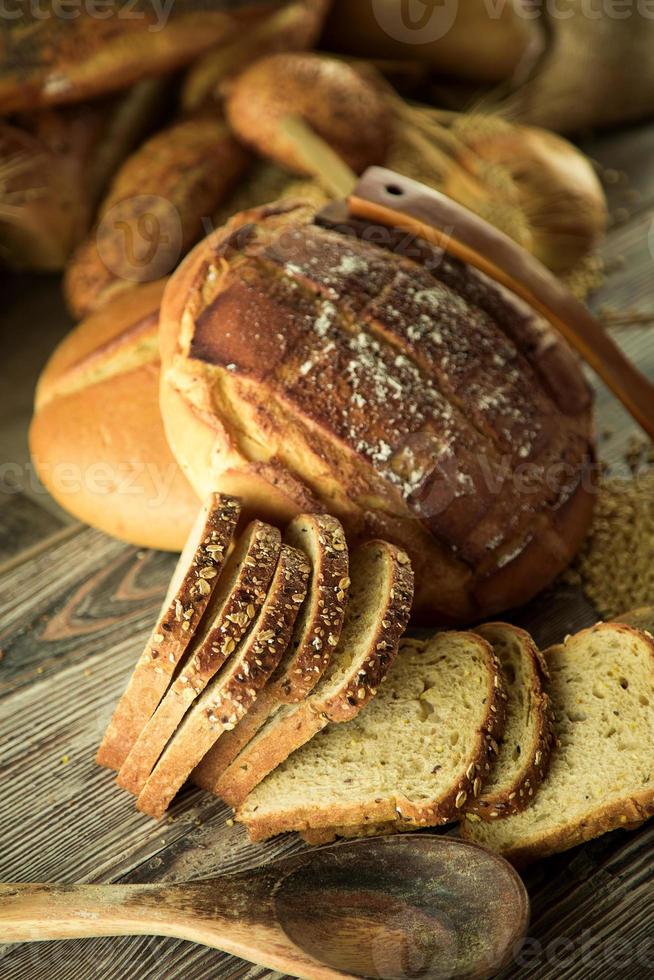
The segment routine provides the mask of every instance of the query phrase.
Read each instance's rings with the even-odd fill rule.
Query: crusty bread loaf
[[[29,438],[32,460],[39,477],[56,501],[80,520],[139,546],[181,551],[201,503],[175,461],[164,434],[158,402],[160,368],[157,337],[158,313],[163,287],[162,282],[134,287],[71,331],[53,353],[39,380]]]
[[[137,808],[154,817],[160,817],[201,759],[223,733],[232,729],[255,701],[290,642],[295,621],[305,597],[310,570],[306,557],[295,549],[282,545],[278,563],[268,594],[251,629],[185,717],[145,784],[137,800]]]
[[[489,822],[464,822],[464,835],[520,864],[562,851],[608,831],[637,824],[654,815],[654,640],[646,634],[621,624],[600,624],[570,637],[564,644],[549,649],[545,655],[550,677],[549,692],[555,713],[557,742],[547,776],[527,809],[506,819]]]
[[[417,574],[416,612],[425,620],[467,620],[523,602],[552,579],[573,556],[588,527],[594,501],[585,479],[594,464],[589,390],[574,356],[553,329],[517,298],[459,260],[384,227],[365,226],[358,239],[356,222],[339,231],[305,206],[286,204],[245,212],[202,243],[173,276],[165,292],[161,323],[162,383],[161,408],[171,448],[198,493],[217,488],[236,494],[268,519],[287,520],[303,510],[328,510],[340,517],[352,541],[378,536],[407,547]]]
[[[247,631],[264,600],[279,557],[281,535],[278,529],[254,520],[245,531],[227,560],[203,616],[186,653],[178,666],[176,675],[162,700],[142,730],[118,774],[117,783],[137,796],[164,749],[190,706],[225,662]]]
[[[300,703],[280,706],[220,777],[214,789],[231,806],[239,806],[257,784],[299,747],[311,739],[330,722],[340,723],[353,717],[373,698],[392,663],[408,621],[413,593],[413,575],[407,554],[386,542],[373,541],[361,546],[352,556],[350,594],[340,639],[327,670],[314,690]]]
[[[175,569],[154,628],[109,723],[96,757],[98,764],[119,770],[137,738],[161,699],[200,622],[215,588],[239,519],[240,505],[235,499],[212,493],[201,507]]]
[[[3,18],[1,29],[2,59],[0,66],[0,113],[4,114],[18,110],[31,110],[40,106],[76,102],[127,87],[140,79],[164,73],[187,63],[210,47],[230,39],[270,12],[268,4],[258,2],[239,4],[237,9],[211,9],[211,5],[193,1],[159,8],[155,5],[140,4],[138,8],[105,7],[100,15],[97,8],[75,7],[74,16],[56,16],[56,10],[29,11]]]
[[[306,598],[296,622],[294,634],[282,660],[254,704],[234,730],[224,733],[193,773],[193,782],[211,792],[218,792],[217,786],[220,776],[280,705],[300,702],[315,688],[326,670],[339,640],[344,618],[350,581],[347,545],[342,527],[336,518],[325,515],[299,515],[285,531],[284,541],[306,554],[311,566],[311,576]]]
[[[490,643],[500,664],[507,699],[506,724],[490,773],[480,773],[481,792],[476,794],[465,807],[468,818],[497,819],[518,812],[528,806],[547,772],[554,740],[554,720],[550,700],[544,689],[547,671],[543,658],[529,634],[515,626],[503,623],[491,623],[476,628],[475,632]]]
[[[502,731],[504,707],[500,669],[489,644],[473,633],[442,633],[425,644],[408,641],[396,659],[387,679],[367,708],[346,724],[330,726],[301,748],[257,786],[236,813],[236,819],[245,823],[253,839],[260,840],[284,831],[340,827],[364,834],[368,825],[377,828],[389,820],[395,830],[444,824],[457,818],[478,784],[478,779]]]
[[[307,173],[307,168],[295,145],[282,130],[281,122],[290,116],[303,119],[358,174],[371,165],[384,163],[390,140],[392,113],[381,88],[348,63],[313,53],[291,53],[285,52],[261,58],[240,74],[232,84],[226,103],[226,112],[233,130],[247,145],[292,171]]]
[[[206,229],[203,224],[246,168],[248,157],[224,123],[209,115],[180,121],[155,134],[132,154],[119,169],[101,206],[96,225],[72,257],[66,271],[65,292],[69,307],[75,316],[82,317],[95,311],[120,292],[130,289],[137,282],[152,281],[166,276]]]

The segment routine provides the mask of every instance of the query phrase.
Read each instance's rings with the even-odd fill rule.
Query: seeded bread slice
[[[474,633],[440,633],[425,644],[405,643],[377,697],[355,718],[343,725],[332,725],[280,765],[252,793],[236,813],[236,819],[246,825],[253,840],[261,840],[285,831],[331,829],[332,833],[367,834],[369,825],[378,830],[405,830],[438,825],[457,819],[474,789],[502,731],[504,706],[500,667],[489,644]]]
[[[326,515],[309,515],[298,516],[287,528],[284,541],[307,555],[312,567],[310,586],[295,627],[293,638],[282,660],[254,705],[232,732],[225,732],[193,773],[192,782],[220,796],[220,778],[226,769],[280,705],[300,702],[314,689],[326,670],[341,633],[349,585],[349,562],[347,544],[342,526],[336,518]]]
[[[187,714],[145,784],[137,801],[138,809],[155,817],[161,816],[195,767],[224,731],[231,731],[254,702],[280,660],[291,639],[295,622],[306,593],[310,570],[306,557],[295,549],[283,544],[269,591],[253,627]]]
[[[493,820],[518,812],[528,806],[546,774],[554,741],[554,720],[550,700],[544,689],[547,677],[547,669],[543,658],[530,635],[517,627],[502,623],[490,623],[474,630],[490,643],[500,663],[507,699],[506,725],[491,772],[481,776],[482,784],[481,794],[472,798],[466,808],[469,819]]]
[[[125,690],[114,712],[95,758],[99,765],[119,770],[143,728],[163,697],[175,670],[203,616],[215,587],[240,516],[240,503],[234,498],[212,493],[201,508],[175,569],[155,626]]]
[[[280,706],[226,770],[220,781],[220,796],[234,808],[241,804],[256,785],[294,751],[311,739],[330,722],[340,723],[354,717],[376,693],[378,687],[390,668],[409,618],[413,592],[413,574],[407,553],[384,541],[371,541],[359,547],[352,557],[350,569],[350,594],[340,639],[328,669],[313,692],[302,703]]]
[[[530,806],[520,813],[492,823],[464,821],[462,834],[520,864],[567,849],[606,832],[642,822],[654,814],[654,640],[646,634],[625,625],[607,623],[583,631],[545,653],[550,678],[549,691],[556,719],[557,745],[551,759],[549,772]]]
[[[281,535],[278,529],[259,521],[253,521],[241,537],[228,559],[196,635],[180,664],[179,671],[156,710],[143,729],[118,774],[117,783],[138,796],[163,750],[190,706],[225,662],[250,627],[266,596],[280,553]]]

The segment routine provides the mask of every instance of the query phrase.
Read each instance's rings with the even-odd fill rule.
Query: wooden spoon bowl
[[[0,884],[0,943],[92,936],[146,934],[172,936],[201,943],[291,975],[319,980],[353,977],[383,978],[387,980],[478,980],[492,976],[509,963],[523,940],[529,921],[529,899],[519,876],[507,862],[472,843],[457,839],[425,834],[352,841],[309,851],[249,872],[180,885],[68,885]]]

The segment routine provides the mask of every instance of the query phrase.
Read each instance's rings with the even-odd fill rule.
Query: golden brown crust
[[[406,553],[386,542],[374,541],[360,547],[358,557],[382,548],[388,571],[388,587],[382,605],[376,611],[375,620],[364,655],[350,665],[348,671],[332,694],[323,693],[319,687],[302,702],[291,706],[272,716],[267,728],[262,729],[261,736],[245,746],[211,789],[232,806],[239,807],[254,787],[293,752],[332,722],[336,723],[350,720],[367,704],[390,669],[409,618],[413,593],[413,577],[410,563]]]
[[[127,688],[118,703],[106,731],[96,757],[97,764],[119,770],[141,731],[160,701],[206,609],[216,584],[240,516],[240,504],[234,499],[215,494],[209,497],[202,508],[177,566],[152,633],[129,681]]]
[[[304,552],[309,559],[315,554],[309,590],[305,602],[309,605],[299,635],[297,626],[291,645],[256,702],[232,732],[225,732],[192,774],[193,783],[215,793],[220,776],[260,729],[279,705],[300,702],[311,693],[325,672],[339,639],[344,618],[349,586],[349,565],[347,545],[342,527],[336,518],[325,515],[301,515],[286,531],[285,542]],[[313,548],[303,542],[305,533],[313,538]]]
[[[329,144],[356,173],[361,173],[370,165],[383,163],[387,153],[392,122],[391,113],[380,88],[347,63],[311,53],[280,53],[261,58],[244,71],[233,83],[226,102],[226,112],[233,129],[244,142],[292,171],[307,173],[307,168],[293,143],[281,132],[280,123],[287,116],[300,117],[323,139]]]
[[[271,9],[260,3],[232,12],[206,10],[194,1],[174,4],[168,12],[165,28],[153,5],[139,1],[131,7],[129,16],[121,16],[119,7],[107,18],[78,7],[75,18],[24,13],[18,18],[3,18],[0,27],[0,43],[3,65],[0,75],[0,112],[4,113],[50,105],[75,102],[127,87],[142,78],[163,73],[185,64],[212,46],[230,39]]]
[[[202,116],[175,123],[152,137],[131,155],[120,168],[100,209],[97,224],[73,256],[66,270],[65,291],[67,302],[74,315],[82,317],[96,310],[113,297],[130,288],[137,282],[152,281],[167,275],[203,232],[202,219],[207,219],[245,169],[249,157],[235,140],[224,123],[211,116]]]
[[[195,767],[224,731],[230,731],[255,701],[283,654],[290,640],[295,620],[305,596],[310,570],[304,554],[282,544],[279,561],[267,598],[251,631],[184,720],[145,784],[137,801],[137,808],[154,817],[162,816],[175,795]]]
[[[188,650],[179,664],[176,676],[159,705],[141,732],[117,776],[118,785],[138,796],[157,761],[187,710],[226,661],[246,633],[264,601],[279,557],[281,538],[280,530],[255,520],[246,530],[221,574],[226,577],[233,562],[240,562],[237,574],[221,607],[214,612],[214,602],[210,604]],[[220,595],[222,582],[218,581],[214,596]]]
[[[164,284],[140,285],[71,331],[54,351],[39,380],[29,438],[33,464],[42,482],[61,506],[86,523],[139,546],[181,551],[201,503],[176,463],[165,436],[158,406],[160,375],[157,339],[157,315]]]
[[[469,751],[470,761],[466,769],[440,799],[423,803],[397,797],[370,800],[366,803],[334,805],[328,803],[319,809],[314,806],[299,807],[293,812],[257,817],[256,811],[236,810],[236,817],[246,824],[251,840],[259,841],[289,830],[319,832],[336,836],[344,835],[365,836],[371,832],[382,833],[411,831],[422,827],[443,825],[459,818],[467,801],[480,791],[481,783],[479,775],[490,766],[503,730],[505,718],[505,695],[501,677],[501,668],[490,645],[482,638],[472,633],[459,635],[468,637],[470,643],[482,653],[487,665],[488,691],[486,701],[486,716],[483,723],[475,734],[475,742]]]
[[[494,612],[532,595],[568,563],[585,532],[593,503],[587,479],[594,465],[589,392],[576,362],[555,332],[532,311],[462,263],[422,244],[411,258],[316,224],[310,208],[287,205],[255,210],[237,218],[200,246],[166,291],[162,319],[163,378],[161,404],[170,443],[197,490],[226,486],[248,498],[245,470],[255,458],[287,472],[342,520],[352,541],[376,535],[408,547],[416,570],[418,618],[453,622]],[[286,514],[293,512],[295,488],[284,499]]]
[[[488,623],[474,630],[492,645],[499,631],[513,633],[521,647],[521,654],[529,682],[528,689],[523,693],[529,700],[529,717],[534,733],[531,746],[521,743],[523,752],[530,748],[529,753],[521,757],[522,765],[511,784],[491,793],[484,792],[482,775],[481,794],[471,800],[466,807],[466,819],[494,820],[519,812],[528,806],[535,793],[547,774],[551,755],[555,742],[555,719],[550,699],[544,688],[548,675],[545,661],[528,632],[506,623]]]

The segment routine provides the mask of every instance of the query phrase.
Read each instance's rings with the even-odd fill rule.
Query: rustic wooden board
[[[228,808],[195,790],[185,791],[175,803],[169,820],[156,824],[136,812],[129,797],[115,788],[111,774],[94,766],[94,755],[100,736],[153,620],[174,561],[169,555],[140,551],[76,524],[65,526],[37,494],[23,495],[13,487],[0,498],[0,787],[0,879],[30,881],[178,881],[243,869],[305,847],[294,834],[263,845],[250,845],[242,828],[227,826]],[[532,867],[526,876],[534,911],[529,941],[507,977],[589,980],[602,976],[639,980],[654,975],[654,888],[652,884],[653,823],[631,833],[620,831]],[[0,973],[4,980],[122,979],[131,975],[143,980],[232,980],[270,978],[276,975],[219,953],[178,941],[142,937],[0,947]],[[614,270],[595,303],[652,308],[650,231],[654,217],[654,180],[650,163],[654,129],[642,127],[624,135],[601,138],[591,149],[609,168],[631,169],[632,184],[642,189],[629,219],[615,227],[605,249]],[[558,586],[512,616],[532,630],[543,646],[597,619],[596,610],[575,589]],[[600,427],[614,430],[603,446],[603,455],[617,468],[635,427],[601,385],[597,386]],[[620,343],[654,377],[654,328],[619,330]],[[27,421],[21,417],[10,424],[11,445]],[[621,207],[621,183],[610,193],[615,207]],[[66,320],[59,311],[53,318],[55,333]],[[29,331],[23,339],[23,354],[30,349]]]

